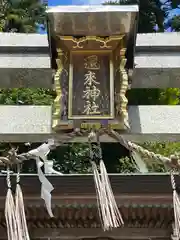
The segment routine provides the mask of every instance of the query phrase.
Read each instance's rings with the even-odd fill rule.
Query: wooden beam
[[[27,141],[32,142],[39,142],[44,141],[51,137],[55,137],[61,140],[66,136],[61,133],[52,133],[51,123],[52,111],[51,106],[0,106],[0,141],[9,142],[23,142]],[[130,106],[128,111],[129,117],[130,129],[127,131],[122,131],[122,135],[126,138],[133,141],[138,142],[142,142],[150,140],[155,141],[180,141],[180,123],[178,120],[180,117],[180,106],[141,106]],[[87,137],[77,137],[69,141],[83,142],[87,141]],[[101,141],[105,142],[114,141],[106,135],[101,135]]]
[[[124,240],[123,239],[127,240],[132,239],[136,240],[141,239],[143,240],[148,239],[157,239],[157,237],[161,237],[166,239],[166,238],[170,236],[170,232],[169,230],[159,229],[152,229],[150,232],[148,228],[143,229],[133,228],[129,228],[125,227],[120,229],[115,229],[111,231],[105,233],[102,229],[98,228],[90,229],[86,228],[80,229],[73,228],[69,229],[54,229],[54,232],[53,229],[32,229],[32,236],[39,238],[38,237],[42,236],[42,232],[45,236],[49,237],[63,240],[64,239],[72,240],[80,239],[84,239],[101,238],[99,239],[105,238],[120,239]]]
[[[135,61],[135,68],[133,72],[132,78],[132,82],[131,87],[134,88],[170,88],[174,87],[175,88],[179,88],[180,86],[180,62],[179,60],[180,52],[177,51],[176,53],[170,52],[172,48],[168,48],[168,53],[161,52],[153,53],[144,52],[146,53],[136,53],[134,63]]]
[[[149,230],[149,228],[131,228],[123,227],[125,228],[115,229],[111,231],[105,232],[100,228],[92,228],[94,229],[88,228],[52,228],[29,228],[29,232],[31,236],[31,239],[41,239],[48,240],[46,239],[67,240],[74,240],[85,239],[87,240],[95,238],[99,238],[102,240],[102,238],[106,239],[108,238],[122,240],[134,240],[161,239],[169,239],[171,234],[169,229],[159,229],[161,228],[153,229]],[[4,228],[0,228],[0,239],[6,239],[6,229]]]
[[[52,88],[52,73],[48,40],[47,35],[33,34],[0,33],[0,76],[1,74],[0,85],[1,88],[33,87]],[[132,88],[155,88],[180,87],[180,83],[179,79],[180,73],[180,64],[179,57],[180,53],[179,49],[180,43],[180,33],[150,33],[148,34],[138,34],[137,36],[135,56],[134,63],[135,61],[135,66],[132,83]]]

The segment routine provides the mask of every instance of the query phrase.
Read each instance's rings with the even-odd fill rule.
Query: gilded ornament
[[[128,100],[126,97],[126,93],[128,89],[128,76],[127,72],[125,68],[126,62],[127,60],[125,56],[126,50],[127,49],[123,47],[123,42],[121,41],[122,48],[120,50],[120,64],[117,70],[116,71],[118,70],[120,74],[120,91],[118,95],[118,103],[116,107],[116,114],[117,116],[121,116],[122,120],[123,120],[124,124],[127,128],[129,128],[128,115],[127,108]]]
[[[54,131],[59,124],[59,123],[61,116],[61,106],[62,92],[60,80],[60,77],[63,70],[63,53],[59,48],[58,53],[58,58],[56,59],[57,67],[56,74],[55,72],[54,78],[54,82],[56,93],[56,97],[54,101],[53,108],[53,112],[52,129],[53,127]]]

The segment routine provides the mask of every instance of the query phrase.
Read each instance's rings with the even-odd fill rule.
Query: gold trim
[[[70,56],[69,73],[69,85],[68,104],[68,119],[84,119],[88,120],[93,119],[114,119],[114,75],[113,60],[113,56],[112,51],[103,50],[105,51],[100,50],[99,52],[97,51],[79,51],[79,53],[87,53],[96,54],[97,52],[102,54],[105,53],[109,53],[110,57],[109,68],[110,66],[110,115],[100,116],[95,116],[79,115],[75,115],[75,117],[72,113],[72,109],[73,93],[73,70],[72,55],[78,52],[70,52]]]
[[[55,130],[59,125],[61,114],[61,105],[60,101],[62,97],[62,91],[60,81],[60,76],[62,72],[63,68],[62,58],[63,54],[62,50],[59,49],[57,50],[58,54],[58,59],[56,59],[56,61],[58,68],[55,74],[54,79],[54,83],[57,96],[56,97],[54,101],[53,108],[52,125],[53,130]]]
[[[98,54],[96,53],[101,54],[107,53],[111,54],[112,52],[112,50],[72,50],[71,53],[74,54],[72,53],[78,54],[82,54],[80,55],[88,53],[93,54]]]
[[[124,35],[119,35],[121,36],[112,36],[104,38],[102,37],[92,36],[88,36],[80,38],[76,38],[72,36],[59,36],[60,40],[67,41],[71,41],[76,44],[71,48],[76,49],[82,49],[85,47],[82,44],[87,41],[95,41],[99,43],[100,45],[100,49],[112,49],[112,46],[108,46],[107,44],[113,41],[117,41],[118,39],[118,41],[122,40],[122,39]]]
[[[117,106],[116,107],[116,113],[117,117],[120,116],[123,121],[126,128],[127,128],[131,127],[129,126],[128,117],[128,113],[127,108],[128,100],[126,97],[126,93],[128,89],[128,75],[126,70],[125,67],[127,60],[125,56],[126,50],[126,48],[124,48],[124,44],[122,40],[121,42],[120,57],[120,62],[119,69],[118,69],[120,73],[120,91],[118,95],[119,95],[119,101]]]
[[[81,124],[80,128],[83,129],[89,129],[87,130],[96,129],[100,129],[105,127],[99,122],[84,122],[86,123],[81,123]],[[124,126],[125,125],[121,122],[117,123],[113,123],[109,122],[112,120],[108,121],[107,128],[107,129],[111,130],[109,129],[118,130],[122,130]]]

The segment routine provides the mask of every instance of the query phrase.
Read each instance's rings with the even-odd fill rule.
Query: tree
[[[43,24],[45,27],[46,21],[45,12],[46,6],[42,4],[40,0],[0,0],[0,31],[5,32],[15,32],[28,33],[32,33],[37,32],[38,26],[38,24]]]
[[[132,89],[127,92],[128,104],[131,105],[179,105],[180,103],[180,89],[178,88],[177,88],[157,89],[159,88],[155,89]]]
[[[180,152],[180,143],[178,142],[170,142],[172,143],[164,142],[147,142],[143,144],[142,143],[142,148],[143,147],[148,150],[157,153],[155,154],[160,154],[167,157],[170,157],[170,155],[173,155]],[[165,172],[166,170],[165,166],[160,162],[158,163],[152,159],[147,159],[146,163],[149,165],[147,165],[150,172]]]
[[[156,24],[159,26],[160,31],[164,31],[163,23],[164,17],[164,13],[161,9],[159,0],[145,0],[147,1],[141,0],[118,0],[116,1],[108,1],[104,4],[107,5],[123,5],[138,4],[139,6],[139,12],[138,31],[140,33],[149,33],[154,31],[154,28]]]
[[[9,32],[22,32],[27,33],[36,32],[39,24],[45,24],[45,6],[40,3],[40,0],[0,0],[0,31]],[[55,160],[55,167],[64,173],[87,173],[91,172],[91,167],[89,159],[89,151],[88,144],[77,144],[71,144],[58,148],[50,154],[49,158]],[[47,105],[52,104],[55,94],[53,91],[41,89],[2,89],[0,92],[0,104],[4,104]],[[130,104],[134,105],[145,104],[179,104],[180,90],[171,88],[166,90],[156,89],[132,89],[127,94]],[[129,152],[117,143],[117,144],[110,143],[107,148],[107,143],[102,144],[103,158],[109,172],[136,172],[135,164],[129,156]],[[164,31],[163,27],[164,13],[161,9],[159,0],[140,0],[140,10],[138,31],[141,33],[153,32],[156,24],[160,27],[160,31]],[[146,143],[145,147],[155,152],[167,155],[171,155],[171,150],[177,151],[179,147],[179,144]],[[136,0],[120,0],[116,2],[109,2],[105,4],[135,4],[139,2]],[[164,171],[163,165],[154,163],[149,166],[151,171]],[[24,164],[24,172],[34,172],[34,163],[29,163]],[[20,152],[25,152],[30,149],[23,144],[18,144],[14,143],[14,145],[19,145]],[[8,144],[0,144],[0,149],[4,150],[5,148],[10,147]],[[36,144],[32,144],[31,148],[34,148]],[[178,29],[178,27],[174,25],[174,29]]]
[[[91,173],[92,169],[90,161],[90,151],[88,143],[74,143],[63,146],[64,147],[59,147],[55,150],[50,153],[49,158],[54,160],[54,164],[55,168],[59,171],[67,174],[80,173]],[[135,164],[132,159],[127,157],[129,155],[129,151],[118,143],[101,143],[101,147],[103,155],[103,159],[109,172],[111,173],[132,172],[136,172]],[[98,148],[96,144],[93,144],[93,148],[98,154]]]
[[[64,147],[60,147],[54,151],[49,155],[49,158],[54,159],[54,165],[57,170],[63,173],[92,173],[92,169],[89,159],[90,161],[89,147],[87,143],[80,144],[78,143],[69,144]],[[101,146],[103,155],[103,159],[107,168],[109,173],[132,173],[137,172],[137,167],[135,161],[130,156],[129,151],[118,143],[101,143]],[[168,157],[172,154],[179,152],[180,148],[180,143],[176,142],[169,143],[163,142],[158,143],[158,142],[147,142],[140,145],[148,150]],[[155,159],[145,158],[141,156],[144,160],[148,168],[149,172],[165,172],[166,169],[163,163],[159,161],[158,163]]]
[[[171,0],[171,5],[173,9],[176,8],[180,5],[180,0]]]
[[[178,32],[180,31],[180,16],[176,16],[172,18],[171,23],[172,29],[173,29]]]
[[[0,104],[9,105],[21,104],[26,105],[51,105],[56,94],[55,93],[53,90],[44,89],[38,88],[34,89],[28,88],[14,88],[12,89],[1,89],[0,92]]]
[[[139,4],[139,12],[138,33],[150,33],[155,31],[155,25],[158,25],[158,31],[164,32],[164,18],[166,15],[166,11],[163,11],[161,7],[161,1],[157,0],[146,0],[148,1],[140,0],[119,0],[115,1],[107,1],[104,5],[120,5]],[[178,88],[170,88],[168,89],[132,89],[127,92],[128,101],[130,105],[151,105],[164,104],[176,105],[180,103],[180,92]],[[177,30],[180,29],[180,20],[179,16],[174,18],[172,21],[172,27]],[[179,0],[171,2],[172,7],[177,7]]]

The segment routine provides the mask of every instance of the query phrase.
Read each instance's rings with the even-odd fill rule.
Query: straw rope
[[[166,157],[160,154],[157,154],[142,147],[130,141],[126,140],[117,132],[113,130],[101,129],[100,128],[99,133],[100,135],[105,133],[112,137],[122,145],[124,146],[131,151],[135,151],[141,154],[142,156],[154,159],[154,160],[159,161],[171,168],[175,168],[180,169],[180,153],[177,153],[168,157]],[[32,159],[32,155],[28,153],[18,154],[17,153],[17,149],[13,148],[6,153],[6,156],[1,156],[0,159],[0,165],[4,165],[4,166],[8,165],[10,166],[14,164],[20,164],[24,161],[26,161]],[[86,130],[82,130],[78,128],[76,128],[73,132],[67,133],[64,137],[64,138],[57,142],[55,140],[55,142],[54,146],[50,147],[53,149],[66,143],[66,145],[69,141],[75,137],[79,136],[83,136],[87,135],[88,131]],[[92,136],[93,138],[96,136]]]
[[[111,187],[107,172],[104,163],[102,159],[102,155],[99,138],[99,135],[106,133],[118,141],[122,145],[126,147],[129,151],[134,152],[140,153],[144,157],[152,158],[163,163],[172,169],[180,169],[180,153],[175,154],[170,156],[171,157],[166,157],[160,154],[157,154],[142,147],[130,141],[126,140],[117,132],[113,130],[105,129],[99,129],[98,134],[92,131],[89,133],[88,138],[89,142],[93,142],[94,140],[98,143],[99,151],[99,165],[100,173],[98,170],[97,166],[94,161],[90,159],[92,166],[97,196],[98,208],[101,222],[104,230],[108,230],[112,228],[121,226],[123,224],[123,220],[117,206]],[[11,188],[9,168],[10,167],[15,164],[18,165],[26,161],[35,158],[31,153],[16,154],[18,149],[12,148],[6,152],[5,156],[0,157],[0,165],[8,166],[7,177],[8,192],[7,194],[5,212],[6,217],[6,221],[8,224],[8,234],[9,240],[19,240],[16,236],[20,231],[19,229],[23,228],[26,233],[26,239],[29,240],[28,232],[26,223],[25,218],[24,207],[20,210],[19,206],[23,205],[23,199],[21,190],[19,187],[19,178],[20,176],[18,171],[17,178],[17,190],[18,196],[16,200],[16,206],[14,206],[13,198],[11,192]],[[174,236],[180,236],[180,201],[175,189],[176,187],[174,177],[171,172],[171,181],[173,192],[174,213],[175,219],[175,232]],[[86,130],[75,129],[74,131],[65,135],[65,137],[58,142],[53,141],[53,145],[50,145],[50,150],[55,148],[68,142],[73,138],[77,136],[83,136],[87,134]],[[19,213],[18,219],[21,218],[22,224],[20,227],[20,219],[19,221],[19,225],[16,226],[14,219],[15,210],[17,216]],[[90,149],[90,158],[93,158],[92,153],[92,149]]]
[[[146,157],[151,158],[157,161],[157,162],[161,162],[166,165],[170,168],[174,168],[179,170],[180,168],[180,154],[175,154],[168,157],[166,157],[160,154],[157,154],[142,147],[136,144],[131,142],[132,141],[125,140],[120,134],[113,130],[112,129],[109,133],[109,135],[118,141],[118,142],[131,151],[135,151],[139,153],[143,156]]]
[[[0,156],[0,165],[5,166],[9,166],[21,164],[25,161],[30,160],[33,158],[32,154],[27,153],[17,154],[18,149],[12,148],[9,150],[4,154],[6,156]],[[82,130],[78,128],[75,128],[73,132],[67,133],[59,142],[55,141],[54,145],[51,146],[52,149],[56,148],[58,146],[64,145],[66,142],[66,144],[72,139],[75,137],[82,136],[84,136],[87,132],[86,130]]]

